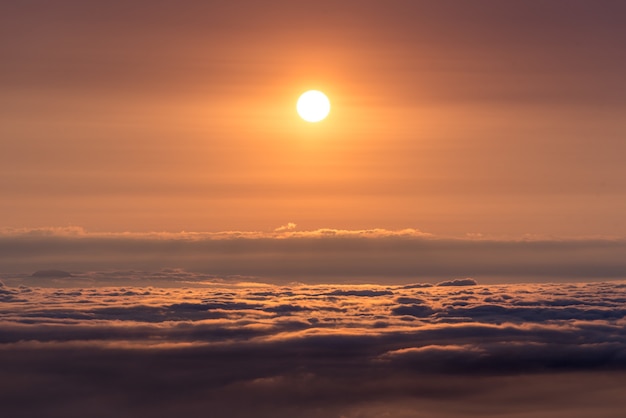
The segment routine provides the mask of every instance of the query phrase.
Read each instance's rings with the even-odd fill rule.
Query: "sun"
[[[320,91],[315,90],[311,90],[302,94],[298,100],[296,108],[298,113],[303,120],[310,122],[318,122],[326,118],[330,111],[330,102],[327,96]]]

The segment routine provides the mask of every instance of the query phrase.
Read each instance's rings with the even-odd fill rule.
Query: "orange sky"
[[[0,6],[0,197],[0,228],[80,225],[90,231],[181,231],[270,230],[291,221],[301,229],[415,228],[443,236],[471,233],[494,235],[544,234],[565,236],[626,234],[625,106],[626,102],[626,32],[622,22],[626,6],[619,2],[389,1],[258,2],[251,1],[125,2],[7,2]],[[333,105],[330,118],[314,126],[298,119],[294,106],[300,93],[313,87],[327,93]]]

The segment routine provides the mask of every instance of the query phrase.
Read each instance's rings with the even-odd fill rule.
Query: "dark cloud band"
[[[486,240],[434,238],[416,232],[392,234],[381,231],[364,234],[325,230],[297,235],[255,234],[229,233],[202,236],[167,234],[115,236],[102,236],[83,234],[73,236],[7,235],[0,237],[0,260],[5,272],[27,272],[39,269],[68,271],[117,269],[123,268],[153,271],[168,267],[182,268],[223,277],[244,276],[285,281],[307,280],[316,282],[373,279],[391,283],[448,279],[467,276],[492,281],[576,280],[626,277],[625,240],[604,239],[556,240]]]

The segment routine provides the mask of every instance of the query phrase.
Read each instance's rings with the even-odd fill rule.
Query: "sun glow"
[[[298,100],[296,108],[298,113],[303,120],[310,122],[318,122],[326,118],[330,111],[330,102],[327,96],[322,92],[315,90],[311,90],[302,94]]]

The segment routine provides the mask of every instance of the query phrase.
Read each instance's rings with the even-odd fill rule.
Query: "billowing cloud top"
[[[404,417],[414,416],[459,417],[457,408],[470,405],[481,415],[498,412],[498,416],[535,417],[537,409],[550,408],[556,418],[591,403],[601,417],[626,406],[620,394],[626,387],[626,282],[553,284],[482,285],[469,278],[432,285],[417,283],[401,286],[359,285],[275,285],[199,280],[185,271],[165,271],[150,275],[126,272],[91,273],[93,282],[125,281],[129,286],[91,287],[86,278],[66,277],[58,280],[79,280],[74,287],[35,288],[27,284],[36,278],[9,276],[0,287],[0,353],[2,358],[0,408],[10,416],[77,416],[87,410],[123,416],[171,416],[173,410],[188,416],[203,416],[210,407],[213,416]],[[177,287],[145,286],[149,281],[175,275],[179,283]],[[519,416],[521,399],[526,399],[527,410]],[[179,287],[182,281],[192,281],[196,287]]]

